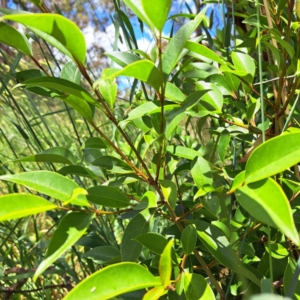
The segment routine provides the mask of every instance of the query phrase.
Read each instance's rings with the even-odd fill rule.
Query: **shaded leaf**
[[[115,248],[110,246],[99,246],[99,247],[92,248],[94,249],[88,251],[83,254],[83,257],[86,257],[92,259],[95,263],[100,264],[110,263],[115,262],[120,262],[121,256],[120,252]]]
[[[188,225],[184,230],[181,237],[181,241],[183,249],[186,255],[188,255],[192,253],[195,248],[197,240],[197,232],[194,226],[192,225]]]

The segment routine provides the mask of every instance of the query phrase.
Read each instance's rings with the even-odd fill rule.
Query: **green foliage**
[[[201,5],[197,14],[170,14],[175,1],[114,0],[115,15],[111,17],[116,33],[113,50],[106,53],[111,63],[96,80],[87,63],[86,43],[82,32],[72,21],[60,14],[52,14],[46,4],[40,1],[32,1],[43,13],[26,13],[4,9],[0,18],[1,59],[5,62],[0,67],[0,104],[4,111],[0,126],[1,151],[0,182],[0,283],[4,297],[17,296],[22,286],[30,299],[155,299],[185,300],[203,299],[295,299],[299,299],[299,234],[300,226],[299,193],[300,189],[299,72],[299,2],[275,1],[252,2],[238,1],[223,11],[224,29],[209,23],[215,18]],[[138,17],[141,31],[148,27],[156,43],[154,47],[145,51],[137,49],[137,40],[129,18],[130,10]],[[128,77],[131,87],[127,89],[119,84],[121,75]],[[169,37],[163,36],[167,21],[173,23]],[[20,33],[12,22],[25,25],[27,34]],[[122,40],[129,46],[128,51],[117,51]],[[265,9],[254,8],[263,3]],[[212,38],[210,28],[217,32]],[[52,295],[59,288],[60,295]],[[61,51],[59,60],[54,57]]]

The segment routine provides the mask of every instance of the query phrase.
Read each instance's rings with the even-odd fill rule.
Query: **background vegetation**
[[[300,294],[298,253],[299,239],[299,138],[299,29],[300,5],[298,1],[215,1],[128,0],[116,1],[61,1],[57,4],[39,1],[24,2],[2,1],[0,24],[0,193],[0,294],[3,299],[262,299],[298,299]],[[87,35],[88,52],[83,32]]]

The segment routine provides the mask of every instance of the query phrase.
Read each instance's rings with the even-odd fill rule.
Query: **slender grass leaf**
[[[95,215],[82,212],[72,212],[63,217],[63,218],[60,222],[51,239],[46,255],[46,259],[40,264],[35,273],[33,279],[34,281],[55,261],[73,245],[74,245],[79,238],[85,233],[91,221]]]
[[[0,195],[0,222],[4,221],[8,221],[32,215],[54,209],[59,208],[56,205],[38,196],[29,194],[19,194],[21,193],[16,194]]]
[[[294,299],[299,299],[300,291],[299,265],[299,261],[297,262],[294,258],[290,257],[289,257],[287,266],[286,267],[284,274],[283,284],[284,288],[285,294],[293,298]]]
[[[275,175],[296,164],[300,161],[300,143],[299,145],[300,133],[298,132],[291,133],[287,133],[271,139],[262,144],[255,149],[251,154],[247,162],[245,178],[245,182],[248,183],[256,181]],[[286,147],[282,147],[283,144]]]
[[[249,279],[254,283],[260,287],[260,278],[262,275],[258,273],[255,274],[251,271],[246,268],[238,259],[235,252],[232,248],[228,240],[220,229],[208,223],[201,221],[197,220],[192,222],[196,226],[198,237],[210,253],[222,264],[235,272],[244,276]]]
[[[267,178],[254,183],[250,183],[238,188],[235,193],[238,201],[247,212],[262,223],[266,224],[278,229],[288,237],[296,244],[299,245],[299,235],[295,226],[289,201],[281,188],[273,179]]]
[[[141,251],[143,246],[138,242],[134,240],[137,237],[144,233],[148,232],[149,228],[150,215],[148,211],[144,210],[133,218],[129,223],[125,229],[121,244],[121,251],[122,261],[136,261]]]
[[[146,0],[141,0],[142,6],[144,10],[145,15],[147,16],[151,23],[152,27],[155,27],[161,33],[171,7],[172,1],[173,0],[154,0],[150,1]]]
[[[184,280],[184,292],[187,300],[214,300],[216,299],[213,292],[211,288],[204,278],[201,275],[193,273],[193,274],[189,273],[185,273]]]
[[[65,300],[76,300],[80,299],[99,300],[99,299],[104,300],[110,299],[119,295],[133,291],[150,287],[161,285],[160,279],[153,276],[145,267],[134,263],[126,262],[122,263],[116,264],[103,268],[85,279],[68,293],[64,299]]]
[[[22,24],[30,28],[30,29],[38,34],[41,33],[46,33],[41,37],[65,54],[79,63],[83,65],[85,60],[86,54],[86,45],[84,37],[82,33],[78,27],[71,21],[61,15],[55,14],[50,14],[45,13],[41,14],[27,14],[7,15],[0,18],[0,20],[3,19],[17,22]]]
[[[197,232],[194,226],[192,225],[188,225],[184,230],[181,237],[181,241],[183,249],[186,255],[188,255],[192,253],[195,248],[197,240]]]
[[[22,34],[12,27],[2,22],[0,22],[0,41],[20,51],[29,56],[32,56],[32,52],[31,47],[26,37]]]
[[[16,183],[20,184],[44,194],[54,198],[65,202],[69,200],[72,196],[73,190],[79,187],[75,182],[57,173],[52,172],[48,171],[30,171],[32,172],[27,172],[10,175],[4,175],[0,176],[0,180],[10,181]],[[77,198],[72,201],[73,204],[83,206],[90,206],[86,199],[85,195],[81,194]]]
[[[171,253],[173,244],[173,240],[170,240],[163,251],[160,258],[159,265],[159,272],[162,284],[165,288],[170,285],[170,283],[172,272],[172,264]]]
[[[75,164],[75,158],[73,154],[69,149],[62,147],[55,147],[48,149],[37,154],[32,156],[29,156],[22,158],[11,161],[13,162],[49,162],[56,163],[71,164]]]
[[[117,189],[113,187],[107,186],[96,186],[89,189],[88,190],[88,194],[87,199],[91,202],[100,205],[109,207],[120,208],[126,207],[130,205],[130,201],[126,195],[126,194]]]

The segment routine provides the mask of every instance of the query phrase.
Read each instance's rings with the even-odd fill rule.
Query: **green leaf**
[[[159,298],[167,292],[163,286],[159,286],[151,289],[144,295],[142,300],[156,300],[161,299]]]
[[[122,67],[125,67],[130,64],[137,61],[142,60],[136,55],[131,53],[125,52],[115,51],[111,51],[113,52],[105,52],[104,54],[112,60]]]
[[[164,80],[167,81],[168,77],[180,59],[183,48],[184,49],[186,42],[199,25],[205,16],[206,9],[203,9],[195,18],[194,20],[187,23],[181,27],[170,41],[164,53],[162,60],[162,68],[164,76]]]
[[[298,132],[291,133],[286,133],[277,137],[272,138],[259,146],[252,152],[247,162],[245,178],[245,182],[248,183],[256,181],[275,175],[296,164],[300,161],[300,143],[299,145],[300,133]],[[286,147],[282,147],[283,144]]]
[[[129,223],[125,229],[121,244],[121,251],[122,261],[136,261],[141,251],[143,246],[134,239],[144,233],[148,232],[149,226],[150,216],[148,211],[144,210],[139,214],[134,217]]]
[[[134,263],[130,263],[126,262],[113,265],[104,268],[88,277],[81,282],[67,294],[64,300],[76,300],[80,299],[99,300],[99,299],[103,300],[110,299],[116,296],[132,291],[161,285],[159,278],[154,277],[149,271],[142,266]]]
[[[154,253],[160,255],[164,252],[163,251],[168,243],[168,241],[165,237],[160,234],[150,232],[152,233],[145,233],[138,236],[134,239],[137,241]]]
[[[22,34],[12,27],[2,22],[0,22],[0,41],[20,51],[29,56],[32,56],[32,50],[27,38]]]
[[[60,78],[68,80],[76,84],[80,84],[81,76],[80,69],[79,71],[78,67],[71,61],[64,65],[61,71]]]
[[[177,200],[177,188],[175,183],[170,180],[161,180],[159,181],[162,192],[165,198],[170,205],[172,209],[175,209],[176,204]]]
[[[193,178],[196,185],[199,189],[203,188],[205,186],[211,186],[213,182],[213,180],[212,176],[211,169],[207,161],[202,157],[198,157],[193,160],[193,161],[191,165],[191,173]]]
[[[103,97],[108,104],[111,109],[113,109],[117,94],[117,85],[115,82],[115,80],[110,78],[111,79],[103,79],[98,81],[99,87],[99,89]]]
[[[21,194],[20,193],[16,194],[0,195],[0,222],[7,221],[24,217],[46,211],[58,208],[56,205],[38,196],[29,194]]]
[[[103,139],[102,139],[98,137],[90,137],[85,141],[84,146],[86,148],[104,149],[105,149],[109,147],[109,146],[108,142]]]
[[[196,157],[198,156],[202,156],[200,152],[197,151],[183,146],[178,146],[170,145],[166,147],[167,152],[168,152],[173,155],[176,156],[187,159],[192,160]]]
[[[297,262],[294,258],[290,257],[289,257],[287,266],[286,267],[284,274],[283,284],[284,288],[285,294],[286,295],[292,296],[293,299],[299,299],[300,291],[300,279],[298,274],[299,274],[299,267]]]
[[[300,0],[296,0],[295,3],[295,7],[296,13],[299,19],[300,17]]]
[[[162,82],[161,75],[159,71],[153,62],[148,60],[139,60],[139,61],[132,63],[128,65],[122,69],[115,69],[112,71],[106,74],[106,76],[102,78],[100,78],[100,80],[114,78],[118,76],[127,76],[135,78],[147,83],[148,84],[158,91],[159,91]],[[99,81],[98,79],[95,83],[95,85],[99,85]]]
[[[99,157],[92,162],[92,165],[99,166],[108,170],[113,173],[129,173],[133,172],[133,171],[129,165],[120,159],[112,156],[106,155],[102,155],[104,156]]]
[[[69,175],[69,174],[74,175],[91,178],[95,180],[99,179],[98,178],[97,175],[96,175],[91,171],[89,169],[82,166],[74,165],[69,165],[71,166],[67,166],[63,167],[57,171],[60,174],[64,176]]]
[[[165,93],[165,97],[176,102],[180,102],[180,103],[184,101],[186,97],[178,87],[170,82],[167,82],[166,84]]]
[[[155,27],[161,33],[171,7],[172,1],[173,0],[154,0],[150,1],[146,0],[141,0],[141,3],[144,10],[145,15],[149,18],[148,19],[151,23],[152,27]]]
[[[0,20],[8,20],[17,22],[22,24],[30,28],[31,30],[51,44],[63,53],[82,65],[84,65],[86,54],[86,45],[84,37],[82,33],[78,27],[71,21],[61,15],[55,14],[38,14],[22,14],[1,16]]]
[[[275,258],[276,259],[282,259],[288,256],[289,255],[289,251],[283,246],[280,244],[276,243],[272,243],[270,244],[271,252],[271,256]],[[266,244],[265,247],[266,251],[270,254],[270,250],[268,246]]]
[[[46,259],[40,264],[35,273],[33,279],[34,281],[55,261],[83,235],[86,231],[90,223],[94,216],[95,215],[81,212],[71,212],[63,217],[53,235],[50,242],[46,255]]]
[[[49,162],[56,163],[71,164],[75,164],[75,158],[73,154],[69,149],[62,147],[55,147],[48,149],[39,153],[35,155],[13,160],[13,162]]]
[[[116,249],[114,247],[108,246],[100,246],[92,249],[84,253],[83,256],[84,257],[92,259],[95,263],[100,264],[109,264],[115,262],[120,262],[121,256],[120,252]]]
[[[249,80],[245,79],[249,82],[252,82],[253,79],[255,74],[255,66],[254,59],[250,56],[247,54],[242,53],[233,51],[231,54],[232,61],[234,65],[237,70],[245,71],[247,75],[248,73],[250,76]]]
[[[204,278],[201,275],[193,273],[193,274],[189,273],[185,273],[184,278],[184,289],[185,295],[187,300],[215,300],[215,297],[213,292],[211,288]]]
[[[168,118],[168,123],[166,125],[166,130],[165,135],[166,139],[170,139],[169,138],[180,123],[185,117],[187,115],[183,112],[181,113],[180,113],[173,118]]]
[[[134,210],[143,210],[149,208],[157,207],[157,203],[156,196],[152,191],[147,191],[143,196],[140,203],[138,205],[134,206]]]
[[[194,226],[192,225],[188,225],[184,230],[181,237],[181,241],[183,249],[186,255],[188,255],[192,253],[195,248],[197,240],[197,232]]]
[[[79,187],[75,182],[57,173],[52,172],[48,171],[34,171],[30,172],[26,172],[17,174],[0,176],[0,180],[4,180],[9,181],[23,185],[29,188],[37,191],[59,200],[64,201],[68,201],[72,196],[73,190]],[[76,205],[85,206],[90,206],[86,199],[85,195],[81,194],[71,203]]]
[[[87,199],[91,202],[100,205],[109,207],[120,208],[126,207],[130,205],[130,201],[126,195],[126,194],[117,189],[113,187],[107,186],[96,186],[89,189],[88,190],[88,194]]]
[[[186,41],[185,45],[184,47],[189,50],[198,54],[213,61],[217,62],[220,64],[225,64],[226,62],[215,52],[211,50],[207,47],[199,43],[197,43],[190,41]]]
[[[261,274],[255,274],[246,268],[238,259],[235,252],[230,245],[228,240],[220,229],[208,223],[201,221],[197,220],[192,222],[196,227],[198,236],[201,241],[207,249],[219,262],[233,271],[244,276],[249,279],[257,285],[260,286],[260,282]]]
[[[171,277],[172,271],[172,265],[171,252],[173,244],[173,240],[170,240],[163,251],[160,258],[159,265],[159,272],[162,284],[165,288],[169,286],[170,284]]]
[[[296,244],[299,245],[299,235],[294,223],[292,213],[289,202],[285,194],[279,185],[272,179],[268,178],[260,181],[248,184],[238,188],[235,193],[237,200],[246,211],[259,221],[278,229],[288,237]]]
[[[38,77],[40,78],[35,78],[27,80],[22,83],[28,88],[33,87],[43,87],[56,90],[66,94],[72,95],[78,98],[86,101],[92,104],[96,104],[96,100],[83,88],[79,85],[68,80],[60,78],[50,77]]]

